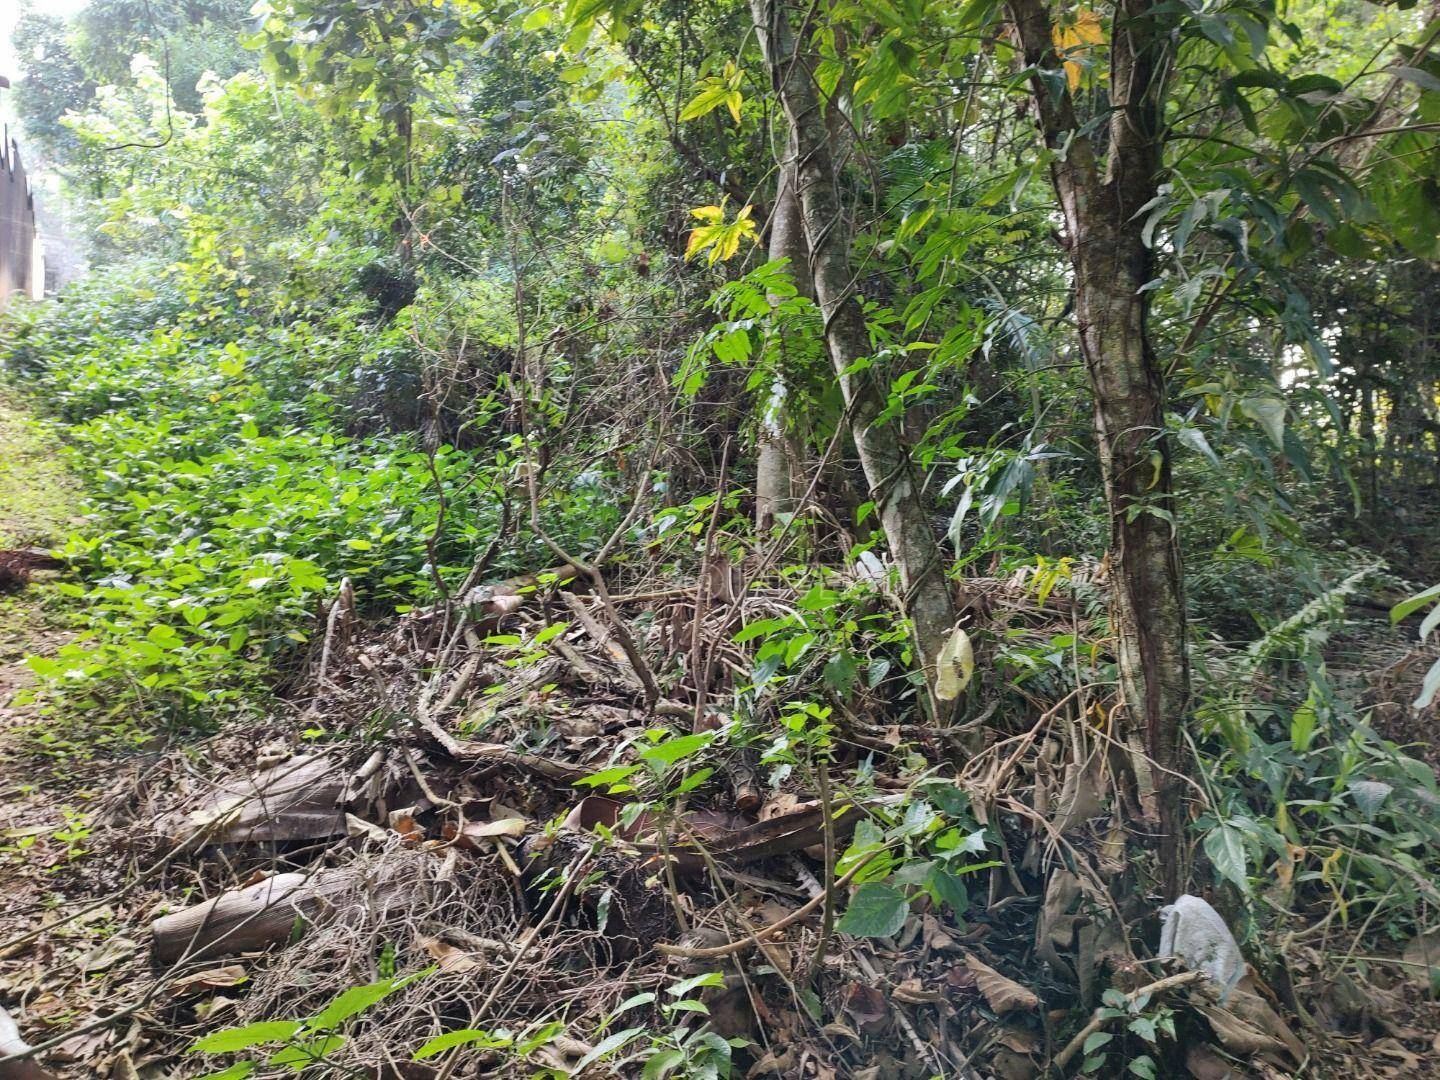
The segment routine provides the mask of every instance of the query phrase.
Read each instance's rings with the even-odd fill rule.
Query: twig
[[[808,973],[808,979],[813,981],[820,970],[834,928],[835,900],[838,884],[834,882],[836,851],[834,822],[831,816],[831,792],[827,762],[823,756],[818,762],[816,771],[824,831],[825,880],[828,884],[821,895],[824,903],[822,927]]]
[[[508,964],[495,981],[488,995],[471,1016],[468,1026],[477,1027],[488,1013],[501,991],[508,983],[520,960],[545,926],[556,917],[580,880],[582,873],[589,862],[591,856],[587,853],[577,858],[569,864],[564,882],[550,906],[536,923],[524,934],[516,945]],[[444,1080],[453,1074],[461,1059],[459,1053],[455,1051],[436,1076],[436,1080]]]
[[[654,947],[661,955],[701,959],[713,959],[733,955],[747,948],[761,944],[763,939],[771,936],[804,919],[823,904],[831,889],[826,889],[802,906],[783,918],[745,937],[720,946],[696,948],[665,944],[658,944]],[[873,859],[879,854],[882,848],[865,856],[841,878],[833,882],[833,889],[837,891],[847,885]]]
[[[1090,1020],[1053,1060],[1052,1067],[1056,1070],[1062,1070],[1081,1049],[1088,1038],[1102,1027],[1106,1019],[1106,1007],[1097,1009]],[[1132,1003],[1144,995],[1160,993],[1193,983],[1206,977],[1202,971],[1187,971],[1155,981],[1125,995],[1126,1003]]]

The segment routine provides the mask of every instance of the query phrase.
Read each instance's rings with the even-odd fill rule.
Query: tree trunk
[[[796,184],[816,299],[823,315],[827,347],[838,378],[854,443],[892,556],[899,570],[902,608],[911,622],[913,641],[928,684],[933,688],[936,656],[955,623],[956,611],[940,548],[921,501],[916,471],[897,424],[875,424],[887,401],[886,388],[871,368],[853,371],[852,367],[871,352],[862,310],[853,291],[854,274],[850,262],[850,236],[843,217],[829,130],[809,64],[796,52],[796,40],[780,0],[751,0],[751,10],[772,82],[791,127],[796,163]]]
[[[760,406],[757,442],[756,491],[756,526],[764,532],[774,525],[778,516],[794,511],[794,442],[787,429],[786,419],[790,389],[783,366],[784,343],[780,341],[782,363]],[[800,204],[796,189],[796,172],[793,139],[787,138],[786,160],[781,164],[770,228],[768,260],[788,259],[790,272],[801,294],[813,298]]]
[[[1072,98],[1039,72],[1063,70],[1053,44],[1052,18],[1040,0],[1011,0],[1011,11],[1032,76],[1033,95],[1047,144],[1060,151],[1051,173],[1063,213],[1074,278],[1080,340],[1094,395],[1094,421],[1109,510],[1112,610],[1123,699],[1132,745],[1143,739],[1144,753],[1132,754],[1142,807],[1155,830],[1164,886],[1172,898],[1180,887],[1179,729],[1190,707],[1185,604],[1165,417],[1166,397],[1162,372],[1148,336],[1148,294],[1139,290],[1153,277],[1153,258],[1142,240],[1138,211],[1156,195],[1162,148],[1160,126],[1164,79],[1173,59],[1164,14],[1149,0],[1121,0],[1114,12],[1111,51],[1111,103],[1103,173],[1093,138],[1081,135]]]

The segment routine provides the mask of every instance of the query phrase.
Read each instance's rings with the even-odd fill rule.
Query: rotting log
[[[325,839],[346,834],[344,803],[351,776],[334,760],[321,756],[299,756],[254,775],[223,782],[188,809],[168,815],[159,823],[162,834],[171,841],[183,841],[204,830],[212,843],[255,843]]]
[[[735,823],[744,819],[697,812],[683,816],[680,822],[673,824],[673,839],[663,847],[654,840],[654,826],[644,815],[626,828],[618,828],[622,804],[606,796],[589,795],[572,809],[563,826],[567,831],[591,831],[599,824],[611,829],[642,858],[669,858],[684,872],[700,873],[710,860],[722,865],[736,866],[809,848],[822,842],[825,836],[824,813],[817,802],[764,821],[738,827]],[[835,836],[847,836],[865,812],[861,805],[851,804],[838,809],[831,818]],[[894,796],[866,801],[866,808],[897,803]]]

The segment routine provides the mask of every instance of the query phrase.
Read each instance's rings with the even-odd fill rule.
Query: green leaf
[[[679,115],[678,120],[683,123],[704,116],[726,102],[729,91],[725,84],[717,81],[707,86],[688,102]]]
[[[1411,705],[1416,710],[1421,710],[1429,707],[1440,692],[1440,660],[1437,660],[1429,670],[1423,681],[1422,687],[1419,695]]]
[[[1128,1064],[1129,1071],[1143,1080],[1155,1080],[1157,1075],[1155,1062],[1147,1055],[1142,1055],[1130,1060]]]
[[[597,772],[574,782],[576,786],[595,787],[619,783],[638,771],[639,766],[633,765],[618,765]]]
[[[1440,624],[1440,604],[1437,604],[1425,618],[1420,625],[1418,633],[1420,640],[1425,640]]]
[[[533,644],[537,646],[547,643],[566,631],[570,624],[567,622],[557,622],[546,627],[536,634]]]
[[[207,1074],[199,1080],[245,1080],[253,1074],[257,1066],[254,1062],[247,1061],[237,1063],[221,1071]]]
[[[904,924],[909,908],[909,902],[901,891],[893,886],[878,882],[867,882],[857,888],[843,917],[837,927],[841,932],[860,937],[889,937],[898,932]]]
[[[1190,449],[1199,453],[1217,467],[1221,466],[1221,461],[1200,429],[1189,426],[1180,429],[1177,436],[1180,442]]]
[[[1395,605],[1390,612],[1390,620],[1393,625],[1398,623],[1433,600],[1440,600],[1440,585],[1436,585]]]
[[[229,1053],[268,1043],[288,1041],[302,1029],[300,1021],[269,1021],[256,1023],[237,1028],[226,1029],[203,1037],[192,1046],[191,1052],[214,1053]]]
[[[406,977],[381,980],[374,983],[351,988],[338,995],[314,1018],[307,1025],[307,1029],[315,1031],[326,1031],[332,1029],[361,1012],[369,1008],[390,994],[419,979],[431,974],[436,968],[432,967]]]
[[[1373,819],[1374,815],[1382,806],[1394,789],[1392,785],[1377,781],[1358,780],[1350,782],[1348,790],[1367,820]]]
[[[657,1000],[656,995],[652,992],[647,991],[628,998],[617,1006],[609,1015],[611,1019],[633,1008],[653,1003]]]
[[[1398,65],[1389,69],[1389,72],[1397,78],[1410,82],[1425,90],[1433,92],[1440,92],[1440,78],[1420,68]]]
[[[1309,749],[1317,725],[1318,713],[1314,689],[1293,715],[1291,725],[1291,748],[1298,753],[1304,753]]]
[[[714,738],[713,732],[702,732],[670,739],[642,751],[639,756],[657,772],[661,772],[676,762],[709,746]]]
[[[1206,834],[1203,844],[1204,851],[1221,877],[1232,882],[1244,892],[1249,893],[1250,887],[1247,870],[1247,860],[1241,831],[1227,822],[1221,822]]]
[[[327,1056],[345,1044],[346,1040],[344,1036],[336,1035],[327,1035],[319,1038],[284,1047],[268,1058],[267,1065],[288,1067],[297,1071],[322,1060]]]
[[[936,864],[930,869],[926,882],[941,902],[949,905],[957,917],[965,913],[969,905],[968,892],[964,884],[958,877]]]
[[[677,1048],[670,1048],[658,1052],[647,1058],[641,1074],[642,1080],[661,1080],[685,1061],[685,1052]]]
[[[1241,413],[1258,423],[1277,448],[1284,449],[1285,416],[1286,408],[1284,401],[1274,397],[1257,397],[1243,400],[1238,404]]]
[[[1105,1045],[1114,1038],[1113,1034],[1102,1031],[1096,1031],[1087,1037],[1082,1048],[1082,1052],[1087,1055],[1091,1054],[1097,1049]]]
[[[1154,1020],[1148,1017],[1138,1017],[1127,1024],[1127,1029],[1132,1033],[1153,1044],[1156,1042],[1156,1025]]]
[[[637,1036],[645,1033],[645,1028],[630,1028],[612,1034],[596,1045],[576,1063],[571,1075],[582,1075],[587,1067],[609,1055]]]
[[[818,586],[814,586],[799,599],[797,605],[801,610],[810,611],[817,611],[824,610],[835,605],[839,600],[839,595],[836,591]]]
[[[724,976],[718,972],[709,972],[681,981],[667,988],[666,993],[675,997],[682,997],[700,988],[707,987],[718,987],[724,985]]]
[[[682,999],[664,1007],[667,1012],[692,1012],[709,1016],[711,1010],[698,1000],[690,999]]]
[[[432,1057],[456,1047],[476,1044],[480,1044],[486,1048],[508,1045],[509,1038],[495,1036],[492,1032],[476,1029],[461,1029],[442,1034],[426,1042],[413,1054],[413,1060],[417,1061]]]

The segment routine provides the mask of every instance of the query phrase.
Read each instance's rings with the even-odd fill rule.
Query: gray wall
[[[20,157],[18,146],[6,127],[0,129],[3,140],[0,150],[0,309],[6,306],[12,293],[25,294],[31,292],[31,278],[36,227],[33,198]]]

